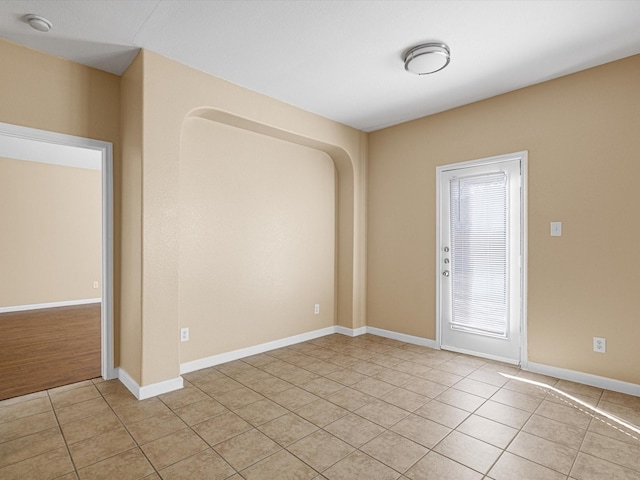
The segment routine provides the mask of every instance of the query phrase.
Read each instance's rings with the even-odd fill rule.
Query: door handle
[[[442,273],[443,276],[445,277],[449,277],[450,273],[448,270],[444,270]]]

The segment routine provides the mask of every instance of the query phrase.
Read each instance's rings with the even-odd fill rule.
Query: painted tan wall
[[[117,338],[120,349],[120,367],[139,383],[141,378],[142,346],[142,212],[142,140],[143,131],[142,114],[143,97],[142,58],[139,54],[121,78],[121,138],[122,142],[121,189],[121,269],[120,333]]]
[[[120,275],[119,247],[120,179],[120,77],[8,42],[0,39],[0,64],[3,70],[0,79],[0,110],[0,122],[112,142],[114,146],[114,276],[116,283],[114,294],[115,311],[114,326],[116,333],[115,358],[118,365],[119,352],[117,339],[119,334],[119,286],[117,282]]]
[[[640,384],[640,350],[637,345],[640,334],[639,268],[640,202],[638,151],[640,147],[640,55],[456,109],[373,133],[369,135],[368,302],[368,325],[435,339],[435,166],[525,150],[529,151],[529,212],[528,343],[529,361]],[[592,352],[592,336],[607,337],[607,354]],[[563,221],[563,237],[549,237],[550,221]]]
[[[190,328],[190,341],[181,344],[180,363],[196,360],[250,345],[255,345],[334,325],[335,178],[333,161],[323,152],[201,118],[190,118],[184,122],[180,157],[179,306],[180,326]],[[313,314],[313,304],[320,304],[320,315]]]
[[[0,221],[3,231],[0,235],[0,307],[26,305],[97,298],[101,296],[100,290],[93,288],[93,281],[101,282],[101,171],[28,161],[0,158]]]
[[[364,326],[364,308],[365,230],[365,193],[363,176],[366,169],[366,134],[189,68],[147,51],[143,51],[143,90],[142,233],[142,350],[141,385],[147,385],[179,376],[180,357],[179,326],[188,322],[179,320],[179,254],[180,196],[179,187],[181,135],[183,123],[191,116],[198,116],[214,122],[234,125],[239,128],[322,151],[330,155],[336,165],[338,200],[337,208],[336,316],[338,323],[350,326]],[[228,352],[237,346],[250,347],[254,340],[246,339],[241,343],[235,343],[222,347]],[[293,325],[291,331],[299,331]]]
[[[0,121],[13,124],[106,141],[115,142],[119,135],[120,104],[119,99],[120,77],[5,41],[0,39],[0,56],[3,73],[0,77],[0,86],[3,93],[0,97]]]

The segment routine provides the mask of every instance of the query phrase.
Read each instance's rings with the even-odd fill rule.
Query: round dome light
[[[427,43],[413,47],[405,54],[404,59],[405,70],[418,75],[432,74],[445,68],[450,63],[450,54],[449,47],[443,43]]]

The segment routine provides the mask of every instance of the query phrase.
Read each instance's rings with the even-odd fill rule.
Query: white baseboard
[[[335,333],[337,333],[352,337],[355,337],[367,333],[367,327],[362,327],[355,329],[351,329],[346,327],[340,326],[335,326]]]
[[[340,326],[333,326],[261,344],[236,350],[180,364],[180,375],[276,349],[292,345],[336,333],[354,337],[367,333],[412,344],[438,349],[437,341],[429,339],[368,326],[352,329]],[[640,396],[640,385],[630,383],[580,372],[573,371],[532,362],[528,362],[522,369],[529,371],[631,395]],[[140,400],[171,391],[183,388],[182,376],[173,379],[147,386],[140,387],[125,371],[119,368],[119,377],[123,384]],[[509,361],[498,357],[491,357],[491,359],[509,363]]]
[[[410,335],[368,326],[366,327],[366,333],[375,335],[416,345],[423,346],[435,349],[439,349],[436,341],[426,338]]]
[[[52,308],[72,306],[90,304],[101,303],[102,299],[100,298],[93,298],[91,299],[86,299],[55,302],[35,304],[0,307],[0,313],[7,313],[23,311],[35,310]]]
[[[184,374],[239,359],[280,348],[336,333],[336,327],[332,326],[321,329],[257,345],[219,354],[204,358],[180,364],[180,374]]]
[[[413,344],[437,349],[437,343],[433,340],[428,339],[367,326],[354,329],[341,326],[332,326],[270,342],[223,353],[192,361],[180,364],[180,374],[184,374],[265,352],[310,340],[332,334],[337,333],[351,337],[359,336],[368,333]]]
[[[138,400],[142,400],[183,388],[183,377],[178,377],[149,385],[140,387],[135,380],[122,368],[118,368],[118,378]]]
[[[528,362],[526,366],[526,370],[536,373],[583,384],[640,397],[640,385],[635,384],[595,375],[532,362]]]

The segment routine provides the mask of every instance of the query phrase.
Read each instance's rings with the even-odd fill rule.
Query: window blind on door
[[[459,178],[455,178],[450,181],[451,208],[450,212],[451,238],[451,286],[452,304],[451,329],[507,338],[509,321],[508,290],[508,244],[507,175],[503,172]]]

